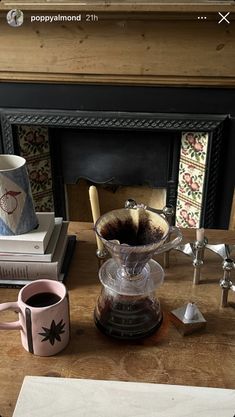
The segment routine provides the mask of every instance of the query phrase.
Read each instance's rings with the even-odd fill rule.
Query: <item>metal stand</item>
[[[173,219],[175,212],[173,206],[165,206],[162,211],[162,212],[166,218],[166,219],[170,226],[172,226],[173,220]],[[163,255],[163,263],[164,268],[169,268],[169,251],[165,251]],[[169,235],[166,241],[167,243],[170,239],[170,235]]]
[[[206,237],[202,240],[195,240],[197,241],[179,245],[174,249],[180,251],[193,259],[193,265],[194,269],[193,278],[193,285],[197,285],[200,284],[201,274],[201,269],[204,263],[204,259],[205,249],[208,249],[213,252],[219,255],[223,260],[223,267],[224,273],[223,277],[220,281],[220,285],[222,289],[221,303],[221,307],[226,307],[228,304],[228,294],[229,290],[235,291],[235,286],[231,280],[230,277],[232,269],[235,269],[235,264],[231,256],[231,252],[235,249],[235,245],[219,244],[208,244],[208,241]],[[161,210],[157,209],[147,206],[142,203],[138,204],[135,200],[130,199],[126,201],[125,206],[127,208],[143,208],[157,213],[165,216],[167,221],[171,226],[174,216],[174,208],[170,206],[165,207]],[[169,268],[169,251],[164,253],[164,268]],[[169,236],[168,240],[171,238]]]
[[[223,277],[220,281],[220,286],[222,289],[221,301],[220,306],[223,308],[228,306],[228,294],[230,289],[233,291],[235,291],[235,284],[234,286],[230,278],[232,269],[234,269],[235,267],[235,265],[233,259],[229,258],[226,258],[223,263],[223,267],[224,273]]]
[[[195,256],[193,260],[194,271],[193,278],[193,283],[194,285],[198,285],[200,283],[201,273],[201,268],[204,262],[204,252],[206,245],[207,240],[205,237],[204,239],[201,243],[201,241],[196,241],[194,245],[195,251]]]
[[[107,258],[108,253],[105,249],[101,250],[97,249],[96,254],[96,256],[98,260],[98,264],[99,270],[100,268]]]

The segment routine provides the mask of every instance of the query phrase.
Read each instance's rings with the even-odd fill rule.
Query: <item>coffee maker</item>
[[[99,271],[99,278],[102,285],[102,289],[95,308],[94,315],[96,326],[104,333],[115,338],[129,340],[142,338],[153,334],[161,325],[163,316],[159,300],[156,296],[156,289],[162,285],[164,277],[163,268],[152,257],[157,254],[167,251],[177,246],[182,238],[180,230],[176,227],[169,225],[164,215],[142,208],[124,208],[111,211],[99,217],[95,225],[95,232],[104,245],[111,257],[103,263]],[[177,235],[173,240],[168,240],[171,234]]]

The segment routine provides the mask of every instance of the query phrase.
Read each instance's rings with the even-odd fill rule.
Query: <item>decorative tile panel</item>
[[[36,126],[18,125],[18,138],[21,156],[25,158],[27,162],[27,167],[29,175],[34,202],[36,211],[54,211],[51,164],[48,131],[47,127]]]
[[[208,145],[208,141],[209,137],[208,133],[197,132],[189,133],[182,133],[179,167],[178,193],[176,207],[176,225],[180,227],[200,227],[201,208],[203,201],[203,193],[205,178],[206,165]]]

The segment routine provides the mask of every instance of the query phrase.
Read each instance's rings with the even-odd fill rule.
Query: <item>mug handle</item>
[[[22,330],[22,327],[19,321],[14,321],[16,322],[0,322],[0,330],[14,330],[18,329]],[[6,302],[8,303],[4,303],[0,304],[0,312],[2,311],[9,310],[13,310],[17,312],[21,311],[20,310],[18,304],[18,302]]]
[[[157,249],[157,253],[159,253],[167,251],[174,248],[181,242],[182,238],[182,234],[179,228],[175,226],[170,226],[169,230],[169,234],[170,234],[174,233],[176,236],[176,238],[170,241],[169,241],[162,246],[159,247],[159,249]]]

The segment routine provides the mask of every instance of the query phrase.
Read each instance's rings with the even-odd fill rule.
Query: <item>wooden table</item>
[[[207,252],[205,265],[203,266],[202,283],[196,287],[192,285],[193,268],[191,259],[175,250],[171,252],[169,269],[165,271],[165,282],[158,292],[164,312],[164,321],[159,331],[145,340],[129,342],[118,341],[104,336],[94,325],[93,312],[101,287],[98,278],[95,238],[91,223],[70,223],[70,231],[77,234],[79,241],[76,248],[67,281],[69,291],[71,308],[71,342],[65,350],[56,356],[45,358],[37,357],[28,353],[21,347],[19,331],[2,331],[0,341],[0,417],[11,417],[24,376],[31,375],[130,381],[214,387],[235,388],[235,311],[233,305],[224,309],[220,308],[221,290],[218,283],[222,276],[221,259],[215,254]],[[181,336],[169,320],[167,312],[183,305],[192,300],[195,301],[207,321],[206,330],[187,336]],[[235,244],[235,232],[213,230],[206,233],[210,243],[223,242]],[[16,300],[18,291],[14,289],[0,289],[0,302]],[[15,312],[6,312],[1,319],[16,320]],[[194,240],[195,230],[184,231],[184,238]],[[229,296],[230,303],[235,302],[235,294],[231,292]],[[162,263],[162,257],[156,258]]]

